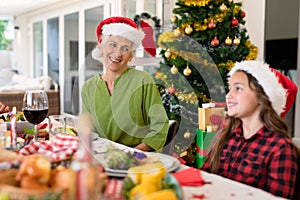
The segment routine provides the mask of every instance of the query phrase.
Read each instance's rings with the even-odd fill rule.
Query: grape
[[[145,154],[142,152],[134,152],[135,157],[140,160],[147,158],[146,154]]]

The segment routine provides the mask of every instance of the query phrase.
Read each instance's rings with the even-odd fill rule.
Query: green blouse
[[[159,92],[151,75],[146,72],[128,68],[128,70],[119,77],[114,80],[114,90],[111,96],[109,92],[105,81],[101,79],[99,75],[97,75],[87,80],[83,87],[81,92],[82,102],[82,112],[89,112],[92,116],[94,129],[100,136],[125,145],[132,147],[136,146],[142,142],[153,148],[154,150],[158,150],[162,148],[166,140],[168,129],[168,117],[162,104]]]

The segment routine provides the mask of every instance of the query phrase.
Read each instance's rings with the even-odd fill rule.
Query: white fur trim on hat
[[[233,73],[234,73],[239,70],[245,71],[246,72],[256,78],[258,82],[262,87],[267,96],[268,96],[273,108],[279,116],[283,111],[284,111],[287,99],[287,97],[286,92],[284,88],[279,82],[275,74],[270,70],[269,65],[260,61],[255,61],[251,60],[253,61],[243,61],[235,64],[234,66],[228,74],[231,77]]]
[[[107,24],[103,25],[102,30],[102,34],[104,35],[108,35],[119,36],[129,40],[133,42],[133,47],[134,49],[138,48],[141,44],[145,34],[141,31],[140,30],[133,27],[124,23],[110,23],[112,24]]]

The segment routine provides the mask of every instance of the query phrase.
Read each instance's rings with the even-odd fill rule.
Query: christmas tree
[[[233,3],[233,0],[178,0],[173,11],[174,15],[171,17],[172,27],[172,31],[165,31],[158,37],[158,46],[162,49],[160,53],[162,57],[162,61],[156,71],[155,78],[158,83],[164,105],[170,119],[177,119],[180,123],[179,129],[175,141],[175,152],[179,157],[187,156],[188,162],[193,162],[193,156],[195,153],[195,136],[198,125],[198,109],[203,103],[216,102],[224,102],[227,89],[227,74],[236,62],[244,60],[254,60],[257,56],[257,48],[250,41],[245,26],[245,13],[242,9],[242,3]]]

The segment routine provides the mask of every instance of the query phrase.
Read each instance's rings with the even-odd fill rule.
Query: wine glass
[[[25,92],[23,100],[23,105],[22,109],[24,116],[26,120],[34,125],[35,136],[37,136],[37,125],[43,121],[47,117],[48,113],[48,104],[49,106],[47,94],[44,90],[29,90]]]

